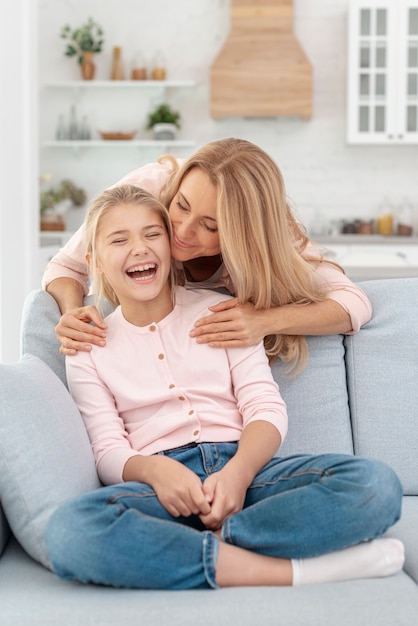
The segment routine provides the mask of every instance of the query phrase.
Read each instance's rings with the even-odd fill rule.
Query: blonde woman
[[[220,299],[214,292],[174,287],[170,241],[170,220],[164,207],[153,196],[134,186],[123,185],[103,193],[92,205],[86,220],[87,256],[98,295],[104,294],[118,308],[107,318],[108,340],[106,351],[97,346],[66,359],[69,387],[85,421],[102,483],[106,486],[62,505],[50,520],[45,539],[52,565],[59,577],[112,586],[166,589],[212,588],[243,585],[293,585],[393,575],[402,567],[405,552],[400,541],[379,536],[399,518],[402,489],[395,472],[381,462],[345,455],[273,457],[287,433],[287,410],[272,376],[262,342],[248,347],[211,349],[188,335],[195,321]]]
[[[223,139],[205,145],[182,164],[168,157],[133,172],[120,181],[143,187],[161,199],[169,211],[174,233],[172,255],[182,273],[185,287],[222,288],[236,297],[210,309],[212,314],[198,321],[192,334],[198,342],[208,343],[212,348],[254,345],[263,339],[270,361],[277,357],[289,362],[290,367],[301,368],[306,363],[307,351],[304,336],[356,332],[371,318],[371,305],[363,291],[348,279],[340,268],[323,259],[295,219],[287,202],[284,182],[280,170],[268,154],[252,143],[238,139]],[[83,236],[81,229],[49,264],[44,275],[43,285],[56,299],[63,315],[56,329],[62,344],[61,352],[70,356],[78,350],[90,350],[92,344],[105,345],[106,331],[103,320],[94,307],[82,308],[82,300],[87,291],[88,270],[84,258]]]

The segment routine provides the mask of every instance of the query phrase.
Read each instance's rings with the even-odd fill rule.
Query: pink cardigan
[[[337,268],[328,262],[315,263],[316,279],[325,289],[327,298],[334,300],[339,303],[350,316],[352,328],[349,334],[356,333],[371,318],[372,312],[371,304],[364,292]],[[82,286],[86,296],[88,292],[88,268],[85,261],[85,250],[82,226],[53,258],[49,263],[44,273],[41,286],[45,289],[55,278],[66,277],[76,279]],[[141,187],[158,197],[161,190],[167,181],[172,171],[170,162],[162,163],[151,163],[133,171],[120,180],[117,184],[130,183]],[[198,285],[186,283],[186,287],[226,287],[232,295],[234,290],[227,272],[224,266],[216,280],[209,281],[206,285],[202,283]],[[320,259],[320,252],[312,243],[307,246],[303,254],[310,259]]]
[[[160,322],[138,327],[126,321],[119,306],[106,320],[108,327],[106,349],[94,346],[91,352],[80,352],[66,359],[67,374],[70,391],[83,416],[93,449],[100,478],[106,485],[121,482],[124,465],[129,458],[139,453],[147,455],[195,442],[222,442],[239,440],[243,428],[252,421],[263,420],[269,422],[277,428],[283,440],[287,432],[287,411],[271,372],[262,343],[247,348],[215,349],[188,337],[196,319],[208,314],[208,307],[226,297],[207,290],[188,290],[177,286],[175,309]]]

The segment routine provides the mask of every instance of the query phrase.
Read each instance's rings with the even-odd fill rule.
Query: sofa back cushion
[[[56,301],[51,295],[43,290],[34,290],[27,297],[24,304],[22,315],[21,340],[21,354],[29,354],[37,356],[42,359],[63,382],[67,386],[65,366],[65,357],[59,353],[60,344],[55,333],[55,328],[61,316],[60,310]],[[103,316],[108,314],[115,308],[105,300],[103,304]],[[87,296],[84,300],[84,305],[94,304],[93,296]]]
[[[348,383],[355,450],[356,454],[378,458],[392,466],[401,479],[406,495],[418,495],[418,278],[406,278],[370,281],[360,284],[373,303],[373,319],[356,335],[345,338]]]
[[[289,432],[279,452],[280,455],[303,453],[320,454],[330,452],[352,454],[353,448],[346,380],[343,337],[339,335],[308,337],[309,359],[308,365],[301,374],[293,378],[286,373],[286,365],[277,360],[272,366],[273,376],[278,384],[282,395],[287,405],[289,420]]]
[[[21,355],[28,354],[37,356],[43,360],[62,381],[66,385],[65,361],[65,357],[59,353],[60,344],[55,333],[55,327],[61,317],[59,306],[53,297],[43,290],[34,290],[27,297],[25,301],[22,313],[21,338]]]

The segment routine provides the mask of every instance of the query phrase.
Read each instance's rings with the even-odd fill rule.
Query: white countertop
[[[312,241],[322,244],[352,244],[363,245],[367,244],[392,245],[418,245],[418,237],[414,236],[398,236],[394,235],[390,236],[378,235],[344,234],[338,234],[340,235],[335,235],[312,237]]]
[[[343,235],[318,237],[312,240],[325,248],[323,255],[340,264],[345,270],[347,275],[354,281],[382,278],[418,277],[418,237],[399,236],[363,235],[348,235]]]

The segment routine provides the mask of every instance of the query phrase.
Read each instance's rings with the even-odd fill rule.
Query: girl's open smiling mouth
[[[156,275],[158,268],[157,263],[147,262],[149,263],[139,264],[134,266],[126,270],[126,274],[132,279],[136,281],[144,281],[152,278]]]

